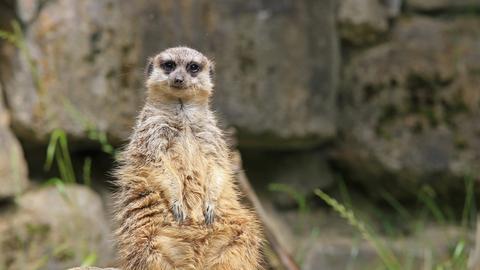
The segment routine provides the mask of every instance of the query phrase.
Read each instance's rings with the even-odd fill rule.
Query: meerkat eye
[[[200,67],[201,68],[199,64],[195,63],[190,63],[188,66],[188,70],[192,73],[196,73],[200,71]]]
[[[170,72],[174,70],[176,66],[175,62],[173,61],[167,61],[161,64],[162,70],[163,68],[166,72]]]

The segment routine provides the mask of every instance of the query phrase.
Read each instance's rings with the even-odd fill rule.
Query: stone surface
[[[341,120],[346,142],[336,150],[336,158],[353,179],[361,180],[366,184],[389,186],[397,192],[399,188],[407,189],[427,181],[441,187],[444,180],[449,185],[443,185],[445,192],[450,188],[463,189],[456,181],[446,181],[479,169],[480,159],[480,123],[477,119],[480,115],[480,92],[478,88],[480,81],[480,20],[475,18],[446,21],[418,17],[399,21],[390,42],[366,50],[358,55],[348,64],[342,94],[343,111]],[[399,185],[392,185],[394,180],[399,180]]]
[[[85,0],[48,1],[41,5],[39,0],[20,0],[18,13],[25,25],[25,41],[28,54],[10,47],[3,50],[9,61],[9,68],[1,73],[13,119],[15,129],[24,139],[45,141],[49,132],[55,128],[61,128],[79,139],[86,139],[86,130],[94,128],[107,132],[116,141],[126,138],[144,96],[142,71],[147,57],[167,47],[183,44],[198,48],[215,58],[217,69],[217,92],[213,103],[227,123],[239,128],[240,144],[246,145],[286,147],[315,144],[335,135],[334,107],[339,60],[335,23],[334,0],[312,0],[271,2],[266,0],[246,1],[237,0],[223,1],[155,1],[151,0],[131,1],[107,1]],[[175,15],[181,8],[183,16]],[[38,5],[41,10],[36,14]]]
[[[476,0],[406,0],[406,4],[408,8],[427,11],[432,10],[447,10],[462,9],[467,10],[473,8],[480,8],[480,1]]]
[[[379,39],[379,37],[388,31],[388,19],[390,15],[395,13],[393,5],[389,10],[389,6],[383,5],[379,0],[342,0],[338,11],[339,33],[341,37],[351,43],[358,45],[371,43]]]
[[[359,245],[358,243],[354,243],[348,239],[344,239],[340,238],[332,241],[319,241],[309,248],[304,262],[302,266],[302,270],[307,270],[328,269],[333,270],[354,269],[358,270],[369,269],[382,269],[382,265],[373,249],[366,245]]]
[[[111,133],[116,137],[125,137],[128,133],[138,105],[143,99],[143,91],[138,83],[142,76],[142,69],[137,66],[140,59],[132,22],[127,19],[133,16],[130,9],[117,1],[52,1],[18,0],[18,13],[24,27],[21,50],[17,49],[18,45],[7,44],[3,50],[4,58],[7,58],[9,66],[1,69],[1,80],[4,86],[15,129],[24,139],[31,141],[37,140],[46,141],[49,132],[56,128],[62,128],[75,137],[86,138],[88,130],[93,128]]]
[[[313,208],[307,213],[300,213],[296,211],[282,211],[281,216],[284,224],[288,225],[287,231],[291,230],[295,232],[294,241],[289,242],[288,248],[293,247],[293,255],[301,265],[303,270],[315,270],[320,269],[339,270],[350,269],[355,270],[386,269],[372,242],[365,240],[360,232],[336,212],[331,209],[321,208]],[[363,196],[356,196],[351,198],[354,205],[356,219],[367,224],[372,236],[385,246],[383,250],[390,250],[402,266],[409,265],[408,269],[422,269],[427,262],[432,265],[429,269],[452,260],[455,247],[464,247],[467,255],[471,247],[471,241],[467,240],[464,246],[465,239],[473,239],[473,231],[457,225],[446,225],[434,224],[422,218],[417,218],[418,213],[410,212],[412,215],[410,219],[399,219],[393,222],[390,210],[385,212],[378,205],[374,206],[371,202],[367,202]],[[368,213],[377,213],[372,216]]]
[[[80,186],[60,186],[56,187],[45,187],[25,193],[16,200],[16,206],[0,212],[0,258],[0,269],[36,269],[61,270],[81,264],[86,261],[102,266],[111,264],[113,259],[113,244],[102,203],[99,197],[88,188]]]
[[[0,199],[13,196],[18,195],[28,187],[28,170],[23,151],[17,139],[11,131],[9,125],[9,115],[5,108],[4,109],[3,100],[2,88],[0,84],[0,153],[2,153],[0,156]]]
[[[310,244],[302,266],[302,270],[313,270],[322,269],[339,270],[350,269],[354,270],[377,269],[384,269],[385,267],[372,244],[362,239],[357,235],[349,238],[334,233],[327,236],[325,235],[321,236]],[[435,258],[436,262],[449,259],[451,255],[451,247],[455,247],[465,234],[458,228],[452,227],[438,227],[429,227],[417,235],[412,235],[399,239],[376,236],[378,240],[382,241],[393,254],[401,266],[410,265],[412,269],[422,269],[427,261]],[[312,242],[310,238],[308,241]]]

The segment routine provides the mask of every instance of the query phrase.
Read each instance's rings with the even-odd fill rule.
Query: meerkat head
[[[185,99],[194,98],[206,98],[211,95],[213,88],[213,70],[214,66],[213,62],[206,57],[201,53],[193,49],[186,47],[175,47],[167,49],[150,59],[146,71],[147,78],[146,83],[149,90],[152,94],[160,94],[163,96]]]

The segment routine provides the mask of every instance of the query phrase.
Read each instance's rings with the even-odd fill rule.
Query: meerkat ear
[[[153,71],[153,59],[151,56],[149,59],[148,57],[147,67],[146,65],[145,72],[145,77],[148,78],[151,74]]]
[[[212,61],[210,61],[209,66],[209,74],[212,79],[214,78],[215,72],[215,63]]]

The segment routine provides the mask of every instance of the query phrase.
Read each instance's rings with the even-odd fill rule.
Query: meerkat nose
[[[184,79],[183,81],[183,78],[180,78],[178,77],[174,79],[174,83],[176,84],[180,84],[183,83]]]
[[[176,88],[182,88],[184,85],[184,77],[180,75],[178,75],[173,78],[172,86]]]

